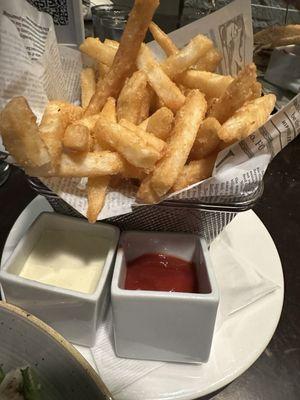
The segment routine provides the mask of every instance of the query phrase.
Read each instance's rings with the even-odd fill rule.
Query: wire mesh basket
[[[153,205],[140,205],[134,206],[132,212],[100,221],[118,226],[122,230],[164,231],[193,233],[205,238],[208,244],[215,238],[234,217],[238,213],[252,208],[261,196],[263,192],[263,182],[258,182],[252,184],[246,185],[241,193],[237,196],[207,197],[185,200],[169,200]],[[44,185],[41,181],[36,178],[28,178],[31,187],[39,194],[44,196],[56,212],[77,217],[82,217],[82,215]]]

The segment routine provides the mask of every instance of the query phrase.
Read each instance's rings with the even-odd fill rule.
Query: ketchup
[[[127,264],[127,270],[125,282],[125,289],[132,290],[141,290],[162,291],[181,292],[198,293],[198,283],[195,264],[170,255],[164,254],[145,254],[137,258]]]

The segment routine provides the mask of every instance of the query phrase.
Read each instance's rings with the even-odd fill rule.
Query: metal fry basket
[[[209,245],[213,240],[235,216],[238,213],[252,208],[261,196],[263,192],[263,182],[257,182],[245,186],[242,192],[237,196],[207,197],[185,200],[170,200],[154,205],[148,205],[134,206],[132,212],[100,221],[118,226],[122,230],[164,231],[175,232],[183,232],[197,234],[205,238]],[[30,185],[37,193],[44,196],[56,212],[67,215],[82,217],[82,215],[49,189],[40,181],[36,178],[28,178]]]

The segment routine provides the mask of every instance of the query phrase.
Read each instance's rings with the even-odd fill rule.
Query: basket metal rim
[[[245,211],[251,209],[254,205],[260,198],[262,195],[264,190],[264,186],[263,181],[259,182],[256,190],[252,195],[250,199],[238,201],[234,201],[227,203],[221,201],[219,202],[213,203],[210,201],[202,201],[202,200],[198,202],[185,200],[175,199],[165,200],[159,203],[153,204],[152,205],[138,204],[133,205],[133,210],[142,207],[163,207],[184,208],[188,208],[198,210],[208,211],[225,212],[236,212]],[[63,201],[59,196],[48,188],[37,178],[27,177],[27,178],[32,189],[38,193],[46,197]],[[226,196],[221,196],[219,197],[223,198]]]
[[[166,200],[155,205],[161,206],[180,207],[185,207],[204,210],[211,211],[223,211],[230,212],[241,211],[245,211],[251,209],[261,197],[263,193],[264,188],[263,180],[259,185],[252,198],[247,200],[239,201],[233,201],[230,205],[230,203],[219,202],[215,203],[202,201],[198,203],[194,202],[189,202],[185,200]],[[226,196],[219,196],[224,198]]]

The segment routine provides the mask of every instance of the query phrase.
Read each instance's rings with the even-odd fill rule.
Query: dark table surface
[[[285,297],[283,309],[279,324],[273,337],[267,348],[255,363],[243,374],[228,386],[216,393],[205,397],[205,399],[230,400],[300,400],[300,270],[299,266],[300,252],[300,136],[290,144],[273,160],[266,173],[264,194],[254,210],[261,219],[269,231],[277,247],[282,262],[285,282]],[[23,174],[14,167],[6,184],[0,187],[0,252],[1,254],[8,233],[19,214],[36,195],[29,187]]]

